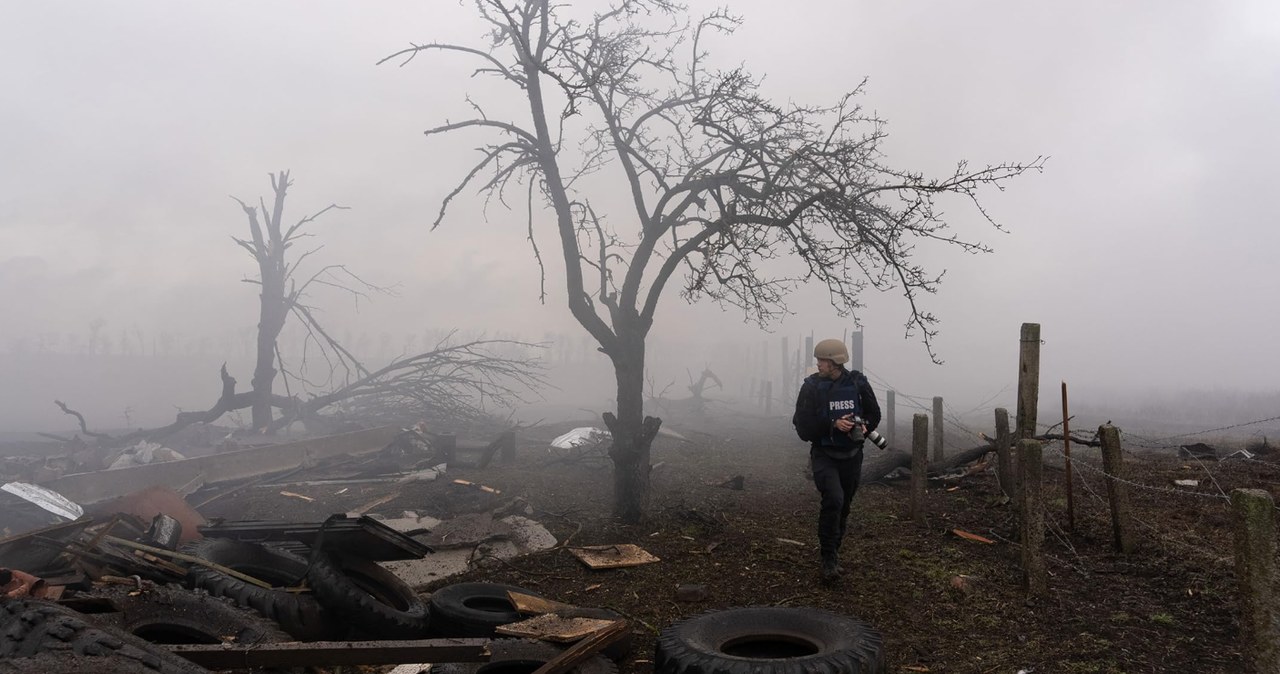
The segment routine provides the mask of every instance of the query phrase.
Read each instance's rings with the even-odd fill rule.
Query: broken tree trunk
[[[883,481],[898,468],[910,468],[912,460],[912,454],[894,449],[889,451],[869,453],[864,459],[861,477],[862,483]],[[935,477],[954,471],[958,468],[981,458],[996,449],[995,444],[987,444],[958,452],[946,457],[941,461],[930,461],[927,471],[930,478]]]

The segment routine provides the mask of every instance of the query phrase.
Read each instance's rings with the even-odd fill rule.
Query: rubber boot
[[[841,577],[842,570],[838,562],[838,556],[834,553],[822,555],[821,577],[823,581],[829,583],[837,580]]]

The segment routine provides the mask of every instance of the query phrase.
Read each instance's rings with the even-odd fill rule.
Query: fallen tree
[[[861,474],[861,483],[883,482],[908,478],[912,462],[911,452],[893,449],[882,451],[865,449],[865,456]],[[931,480],[962,472],[963,468],[985,458],[988,453],[996,451],[997,447],[994,440],[981,435],[987,443],[947,455],[942,461],[928,461],[927,474]],[[1096,440],[1072,435],[1070,439],[1072,444],[1097,447],[1101,444]],[[1038,441],[1045,442],[1064,439],[1062,434],[1047,433],[1033,438]]]
[[[909,477],[909,473],[899,474],[898,469],[911,469],[912,453],[899,450],[874,451],[864,449],[865,458],[862,468],[861,479],[862,483],[880,482]],[[996,450],[995,444],[987,444],[961,451],[946,457],[941,461],[932,461],[928,463],[927,473],[930,478],[935,478],[958,471],[962,467],[982,458],[987,454]]]

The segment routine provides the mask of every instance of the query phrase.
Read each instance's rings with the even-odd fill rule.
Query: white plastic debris
[[[1199,481],[1192,479],[1178,479],[1173,481],[1177,486],[1191,487],[1195,487],[1199,486]]]
[[[611,435],[608,431],[593,427],[579,427],[559,436],[551,441],[551,446],[562,449],[567,449],[594,444],[610,439]]]
[[[49,512],[69,520],[76,520],[84,515],[83,508],[60,494],[44,487],[28,483],[16,482],[11,482],[0,486],[0,490],[13,494]]]
[[[174,450],[155,443],[141,441],[135,445],[125,450],[108,468],[113,469],[123,468],[184,459],[184,455]]]

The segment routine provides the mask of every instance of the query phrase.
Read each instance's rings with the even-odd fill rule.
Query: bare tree
[[[879,151],[885,124],[858,106],[861,85],[828,106],[777,104],[760,93],[758,78],[741,68],[718,70],[707,65],[706,41],[712,33],[730,34],[740,21],[722,10],[696,19],[670,0],[619,0],[591,16],[574,17],[572,7],[547,0],[472,0],[491,29],[486,46],[434,42],[414,45],[387,57],[406,63],[421,52],[440,51],[469,55],[480,62],[475,74],[505,80],[528,101],[519,118],[491,116],[473,101],[476,116],[427,130],[427,136],[465,130],[488,131],[497,139],[481,148],[482,157],[443,202],[436,227],[453,199],[471,184],[500,198],[516,183],[528,187],[529,237],[540,265],[542,260],[534,235],[534,212],[545,206],[553,212],[566,272],[568,308],[614,364],[618,411],[603,416],[614,437],[615,514],[630,523],[642,517],[648,497],[650,445],[662,421],[643,414],[645,343],[660,300],[678,270],[682,273],[681,296],[740,307],[749,319],[764,324],[786,312],[785,295],[798,284],[824,283],[834,308],[844,316],[862,307],[860,296],[867,289],[901,291],[908,307],[907,334],[919,334],[931,354],[936,318],[918,303],[921,296],[935,291],[941,278],[914,262],[913,249],[920,241],[940,242],[974,254],[989,248],[952,233],[934,205],[938,195],[955,195],[971,201],[982,218],[999,228],[977,202],[978,190],[1041,167],[1041,159],[973,168],[962,162],[949,174],[934,178],[888,167]],[[618,191],[599,186],[611,179],[628,194],[628,214],[607,219],[596,206]],[[771,262],[790,257],[790,266]]]
[[[256,346],[256,362],[252,383],[253,392],[252,421],[253,428],[265,431],[273,425],[272,389],[277,375],[278,343],[279,336],[291,311],[302,311],[299,300],[309,286],[331,269],[327,267],[300,286],[292,283],[294,274],[302,262],[316,250],[306,251],[289,263],[286,253],[303,238],[311,235],[303,228],[328,210],[344,208],[333,204],[284,228],[283,215],[288,190],[292,185],[288,171],[270,175],[274,196],[271,209],[261,198],[258,207],[248,205],[237,198],[248,219],[251,239],[232,238],[253,256],[259,268],[259,278],[245,280],[260,286],[260,304]]]
[[[120,445],[141,440],[158,441],[194,423],[212,423],[228,412],[251,408],[253,430],[271,434],[297,421],[324,425],[326,419],[343,414],[365,421],[402,422],[409,420],[427,420],[438,426],[463,426],[487,416],[490,412],[525,401],[527,393],[545,384],[542,367],[534,355],[541,345],[506,339],[457,341],[453,332],[446,335],[428,351],[394,357],[380,367],[370,367],[336,339],[317,321],[315,308],[308,304],[308,290],[321,285],[359,296],[388,290],[371,284],[338,263],[325,265],[309,275],[298,274],[305,261],[321,249],[320,245],[300,253],[293,249],[312,234],[305,228],[328,211],[344,207],[330,205],[285,227],[283,217],[287,193],[292,184],[287,171],[270,175],[274,196],[270,210],[262,198],[255,208],[236,198],[247,216],[250,238],[232,238],[256,260],[260,277],[244,281],[260,286],[260,305],[256,344],[256,363],[250,392],[236,392],[236,381],[223,364],[220,372],[221,394],[208,410],[179,412],[172,424],[160,428],[143,429],[118,437],[90,431],[84,416],[61,401],[54,401],[64,412],[77,418],[82,433],[106,445]],[[291,315],[305,328],[304,353],[291,370],[279,346],[280,333]],[[277,377],[283,381],[284,394],[274,391]]]

